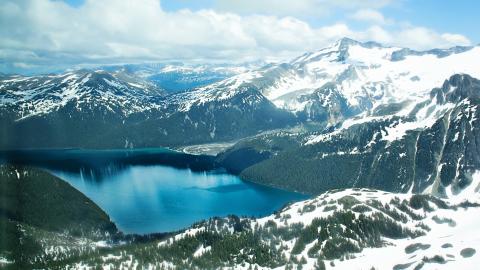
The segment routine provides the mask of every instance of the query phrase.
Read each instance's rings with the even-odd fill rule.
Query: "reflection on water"
[[[0,151],[0,163],[8,163],[40,167],[54,171],[59,170],[66,172],[81,173],[89,180],[96,181],[101,181],[104,177],[109,178],[112,174],[119,173],[121,170],[134,165],[166,165],[177,168],[189,168],[195,171],[206,171],[218,169],[214,157],[208,156],[200,156],[190,155],[173,151],[165,148],[147,148],[145,149],[123,149],[101,150],[70,149],[20,150],[14,150]]]
[[[188,169],[177,169],[166,166],[148,166],[136,165],[134,166],[124,166],[119,170],[113,166],[102,169],[102,177],[98,178],[93,170],[83,169],[78,173],[56,169],[51,171],[56,175],[65,180],[90,198],[106,211],[121,230],[128,233],[145,233],[173,231],[187,227],[197,221],[215,216],[225,216],[229,214],[256,216],[268,215],[288,202],[307,198],[302,195],[270,188],[242,181],[238,177],[222,173],[193,172]]]

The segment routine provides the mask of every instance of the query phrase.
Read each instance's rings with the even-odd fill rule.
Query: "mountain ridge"
[[[376,115],[366,115],[346,120],[340,125],[322,132],[281,132],[244,139],[217,156],[219,160],[228,169],[240,174],[244,179],[272,186],[315,194],[335,188],[358,187],[375,188],[395,192],[424,192],[443,197],[454,197],[467,186],[477,189],[471,175],[480,170],[478,141],[479,135],[479,106],[480,81],[466,75],[454,75],[439,88],[431,89],[432,99],[428,102],[415,103],[406,109],[384,108],[391,113]],[[251,156],[261,155],[267,158],[238,168],[236,155],[248,149]]]

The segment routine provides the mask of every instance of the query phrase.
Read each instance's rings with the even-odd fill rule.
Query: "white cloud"
[[[454,46],[459,45],[470,45],[471,43],[469,39],[462,35],[458,34],[453,34],[445,33],[441,34],[434,31],[430,29],[423,27],[409,27],[407,28],[392,34],[394,42],[399,45],[406,47],[421,49],[440,48],[445,48]]]
[[[444,34],[439,33],[424,27],[418,27],[410,25],[405,25],[397,29],[390,30],[378,25],[372,25],[364,31],[353,32],[352,37],[359,40],[368,41],[372,40],[380,43],[386,45],[410,48],[417,50],[426,50],[434,48],[448,48],[459,45],[463,46],[467,46],[471,45],[471,41],[465,36],[458,34],[442,33]]]
[[[9,27],[0,27],[0,56],[3,60],[0,64],[0,69],[4,71],[14,67],[73,65],[82,64],[153,61],[171,59],[240,61],[271,57],[276,58],[290,58],[307,51],[316,50],[342,37],[346,36],[365,41],[373,40],[392,45],[408,46],[417,49],[424,49],[457,45],[466,45],[471,42],[463,35],[448,33],[438,33],[426,28],[410,26],[403,26],[399,29],[388,29],[378,25],[372,25],[362,31],[352,30],[347,24],[342,22],[318,27],[313,27],[305,21],[291,16],[281,17],[270,15],[240,15],[230,12],[223,12],[211,10],[165,12],[157,0],[87,0],[84,5],[74,9],[61,1],[43,0],[5,0],[0,7],[0,25]],[[301,0],[306,3],[312,1],[316,3],[333,1]],[[339,6],[346,5],[346,1],[334,1]],[[353,1],[359,6],[366,1]]]
[[[350,17],[356,20],[370,22],[378,24],[385,24],[390,23],[390,20],[387,20],[383,15],[383,14],[376,10],[372,9],[359,9]]]
[[[253,13],[284,16],[290,15],[299,16],[321,16],[326,15],[336,9],[348,9],[371,8],[378,8],[383,7],[393,2],[397,2],[399,0],[215,0],[213,7],[217,10],[238,13]],[[185,0],[188,1],[197,1],[195,0]]]
[[[471,43],[471,41],[469,39],[462,35],[458,34],[445,33],[441,35],[441,38],[447,41],[453,45],[455,44],[458,45],[470,45]]]
[[[398,43],[394,41],[394,37],[386,30],[380,26],[376,25],[369,27],[365,32],[363,39],[369,39],[383,44],[390,45],[399,45]]]

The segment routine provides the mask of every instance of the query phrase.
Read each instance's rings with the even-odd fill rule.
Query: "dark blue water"
[[[76,173],[54,170],[53,173],[68,182],[98,204],[112,219],[123,232],[144,234],[145,233],[175,231],[189,226],[198,221],[216,216],[225,216],[230,214],[252,216],[261,216],[268,215],[288,202],[304,199],[307,197],[299,194],[266,187],[243,181],[235,176],[221,173],[193,172],[188,169],[176,169],[171,167],[158,165],[152,166],[135,165],[124,168],[111,174],[104,174],[100,181],[94,176],[88,173]]]

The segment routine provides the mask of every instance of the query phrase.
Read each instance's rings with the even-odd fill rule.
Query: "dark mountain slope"
[[[87,251],[85,246],[89,241],[109,239],[118,232],[116,227],[99,207],[84,195],[63,181],[45,172],[35,169],[26,167],[9,165],[0,165],[0,256],[14,262],[11,269],[27,269],[32,267],[35,261],[44,256],[52,257],[44,254],[58,252],[58,250],[44,250],[54,243],[65,246],[70,245],[83,252]],[[83,244],[78,244],[78,238],[83,239]],[[62,254],[57,258],[63,258]],[[64,235],[59,237],[54,235]],[[64,247],[63,252],[67,251]]]

